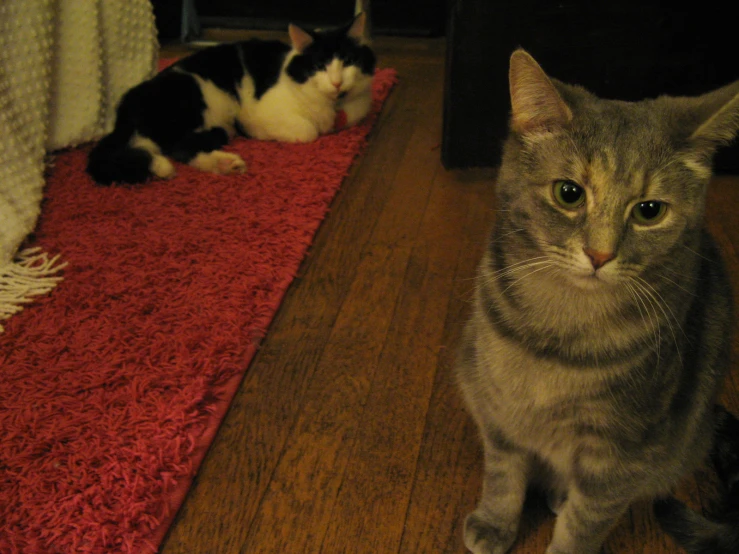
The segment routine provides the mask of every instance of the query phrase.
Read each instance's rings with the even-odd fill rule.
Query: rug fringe
[[[32,302],[34,297],[49,293],[64,277],[55,275],[67,266],[67,262],[59,263],[60,255],[51,258],[39,247],[33,247],[21,251],[13,262],[0,269],[0,320],[6,320],[23,309],[24,305]],[[4,332],[4,327],[0,324],[0,333]]]

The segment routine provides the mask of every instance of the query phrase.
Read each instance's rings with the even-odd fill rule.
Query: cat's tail
[[[110,185],[115,182],[135,184],[145,182],[150,175],[150,168],[152,161],[152,154],[145,149],[131,146],[131,140],[133,136],[133,129],[127,129],[116,126],[113,132],[101,139],[90,152],[88,160],[87,171],[98,184],[105,185]]]
[[[728,521],[713,521],[693,511],[675,498],[667,498],[654,501],[654,512],[662,528],[673,537],[680,546],[689,554],[735,554],[739,552],[739,527],[736,522]]]

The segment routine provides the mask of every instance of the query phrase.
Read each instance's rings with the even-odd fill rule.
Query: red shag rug
[[[156,551],[174,517],[239,384],[340,185],[365,143],[379,112],[397,77],[393,69],[382,69],[375,74],[373,111],[361,125],[325,136],[311,144],[285,144],[237,139],[226,149],[241,154],[249,167],[246,175],[214,176],[180,165],[176,179],[153,181],[137,187],[96,187],[84,171],[89,146],[59,154],[49,177],[42,213],[34,243],[70,263],[58,288],[9,320],[0,339],[0,553],[120,553]]]

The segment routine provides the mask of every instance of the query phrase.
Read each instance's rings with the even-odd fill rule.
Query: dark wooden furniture
[[[626,100],[636,100],[661,94],[690,95],[705,92],[739,78],[739,59],[736,55],[736,24],[723,5],[710,1],[681,8],[675,5],[651,1],[590,2],[585,0],[506,0],[499,2],[484,0],[455,0],[452,6],[448,35],[442,156],[444,165],[449,168],[496,166],[499,162],[502,142],[506,132],[509,107],[507,72],[510,53],[518,46],[526,48],[549,74],[561,80],[580,84],[601,96]],[[735,145],[721,152],[716,162],[717,170],[739,173],[739,146]]]

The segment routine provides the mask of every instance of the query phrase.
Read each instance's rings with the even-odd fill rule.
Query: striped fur
[[[673,498],[660,499],[655,502],[654,510],[658,520],[662,526],[683,548],[689,554],[736,554],[739,550],[739,419],[721,406],[717,406],[715,442],[711,457],[720,481],[720,497],[707,516],[692,511],[679,501]]]
[[[581,88],[551,80],[528,54],[518,50],[511,58],[512,119],[499,176],[496,223],[478,271],[475,305],[463,337],[457,368],[458,381],[469,410],[480,430],[485,456],[484,484],[480,504],[466,519],[464,543],[474,554],[503,554],[514,543],[527,487],[544,486],[555,500],[558,516],[548,554],[597,554],[608,533],[635,499],[662,496],[702,461],[711,444],[714,401],[728,364],[732,315],[729,287],[718,250],[703,225],[705,194],[710,176],[710,159],[719,143],[737,131],[739,83],[695,99],[666,97],[635,103],[601,100]],[[578,185],[584,196],[579,208],[564,207],[557,199],[556,186],[562,182]],[[660,219],[646,223],[636,217],[644,202],[666,207]]]

